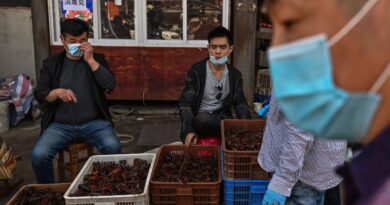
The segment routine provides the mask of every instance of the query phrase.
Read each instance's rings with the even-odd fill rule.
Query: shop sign
[[[86,0],[62,0],[63,8],[63,10],[68,10],[79,11],[83,11],[87,9],[87,4]]]

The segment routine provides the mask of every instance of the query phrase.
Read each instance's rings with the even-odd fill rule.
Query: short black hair
[[[65,19],[65,20],[61,22],[61,35],[65,37],[65,34],[68,34],[74,36],[79,36],[83,34],[85,32],[87,32],[88,35],[89,27],[89,26],[87,22],[83,20],[75,18],[71,18],[73,19]]]
[[[208,35],[208,41],[210,45],[211,40],[218,37],[226,37],[228,40],[229,45],[233,45],[233,36],[231,32],[229,30],[222,26],[220,26],[210,31],[210,33]]]

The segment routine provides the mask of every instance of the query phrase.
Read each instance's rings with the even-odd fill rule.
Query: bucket
[[[9,129],[9,102],[7,101],[0,101],[0,134],[2,134],[8,131]]]

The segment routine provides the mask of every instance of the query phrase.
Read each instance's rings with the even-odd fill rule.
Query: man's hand
[[[84,42],[80,44],[79,49],[83,51],[84,55],[84,60],[87,62],[93,59],[93,49],[92,45],[88,42]]]
[[[284,205],[286,202],[287,197],[284,196],[271,190],[272,189],[267,189],[264,197],[262,203],[262,205]]]
[[[88,42],[85,42],[79,45],[81,46],[78,48],[84,52],[84,59],[89,65],[92,69],[94,71],[96,71],[99,67],[99,63],[94,59],[93,54],[93,49],[92,45]]]
[[[185,139],[185,141],[184,145],[190,145],[190,144],[192,140],[192,138],[193,140],[193,143],[196,143],[197,138],[195,133],[188,133]],[[194,138],[195,138],[194,140],[193,137]]]
[[[69,102],[75,102],[76,104],[77,100],[76,96],[72,90],[68,89],[59,88],[55,90],[54,89],[55,94],[57,97],[59,99],[66,103]]]

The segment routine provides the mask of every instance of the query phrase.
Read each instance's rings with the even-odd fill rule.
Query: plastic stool
[[[215,136],[202,136],[204,137],[199,137],[197,140],[197,145],[221,145],[221,141],[220,138],[219,138]]]
[[[93,146],[90,145],[86,143],[76,143],[78,144],[73,144],[69,145],[58,153],[58,158],[57,162],[58,166],[58,175],[60,183],[65,181],[65,171],[69,171],[70,173],[71,180],[74,180],[77,175],[79,171],[79,163],[86,161],[89,157],[93,155]],[[79,158],[79,153],[84,151],[86,150],[87,152],[87,157]],[[65,164],[64,156],[64,152],[67,152],[69,156],[69,162]]]

